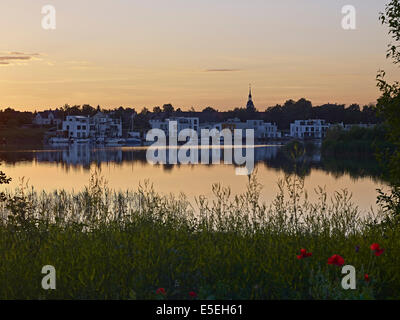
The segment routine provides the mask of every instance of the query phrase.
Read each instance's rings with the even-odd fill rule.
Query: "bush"
[[[349,157],[364,158],[365,156],[373,158],[376,153],[383,150],[392,149],[393,146],[386,140],[386,130],[383,125],[379,125],[373,128],[352,127],[348,132],[339,127],[334,127],[328,130],[327,135],[323,142],[321,151],[324,156]]]

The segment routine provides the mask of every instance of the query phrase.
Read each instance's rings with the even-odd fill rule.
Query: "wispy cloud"
[[[40,55],[39,53],[28,53],[18,52],[14,52],[0,53],[0,65],[10,65],[17,64],[20,62],[24,62],[35,59],[38,60]]]
[[[236,69],[222,68],[216,68],[214,69],[208,69],[204,71],[207,72],[234,72],[241,71],[240,69]]]

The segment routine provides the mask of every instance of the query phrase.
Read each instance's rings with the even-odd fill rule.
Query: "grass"
[[[280,190],[273,203],[266,205],[259,201],[261,189],[254,175],[242,195],[231,197],[230,190],[219,185],[213,185],[214,196],[211,200],[200,196],[194,209],[183,195],[176,197],[159,195],[148,182],[134,191],[117,192],[109,189],[102,178],[94,174],[86,188],[77,194],[60,191],[38,193],[22,184],[0,207],[2,222],[0,226],[0,299],[194,299],[187,293],[195,291],[198,299],[400,299],[399,253],[400,243],[400,227],[383,228],[379,226],[381,214],[362,216],[346,191],[335,193],[330,200],[323,189],[317,189],[320,201],[310,204],[303,187],[304,181],[296,176],[289,176],[279,182]],[[341,267],[326,264],[332,254],[339,254],[357,270],[357,289],[345,291],[341,287]],[[57,273],[57,289],[45,291],[41,287],[43,265],[53,265]],[[386,251],[378,257],[372,254],[369,246],[377,241]],[[311,257],[299,260],[297,256],[303,247],[312,253]],[[165,288],[165,295],[156,293],[157,288]],[[364,281],[364,273],[369,273],[371,282]]]

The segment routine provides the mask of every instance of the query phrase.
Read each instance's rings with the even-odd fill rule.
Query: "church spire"
[[[249,95],[247,105],[246,107],[247,111],[252,112],[256,111],[255,110],[255,107],[253,102],[252,99],[251,84],[249,84]]]
[[[251,85],[251,84],[249,84],[249,100],[252,100]]]

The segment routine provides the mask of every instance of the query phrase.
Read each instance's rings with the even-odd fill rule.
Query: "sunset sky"
[[[379,25],[378,16],[387,1],[379,0],[179,0],[45,0],[1,0],[0,5],[0,108],[12,107],[18,110],[38,110],[70,104],[110,107],[127,106],[141,110],[144,106],[149,108],[166,103],[185,109],[192,107],[199,110],[207,106],[223,110],[246,106],[248,83],[252,83],[255,106],[260,110],[289,99],[308,98],[315,105],[328,102],[368,104],[375,101],[379,94],[375,79],[378,69],[386,69],[390,79],[399,79],[399,69],[384,57],[389,40],[386,27]],[[357,10],[357,30],[347,31],[341,28],[342,6],[353,4]],[[50,31],[41,28],[42,5],[53,4],[57,11],[57,29]]]

